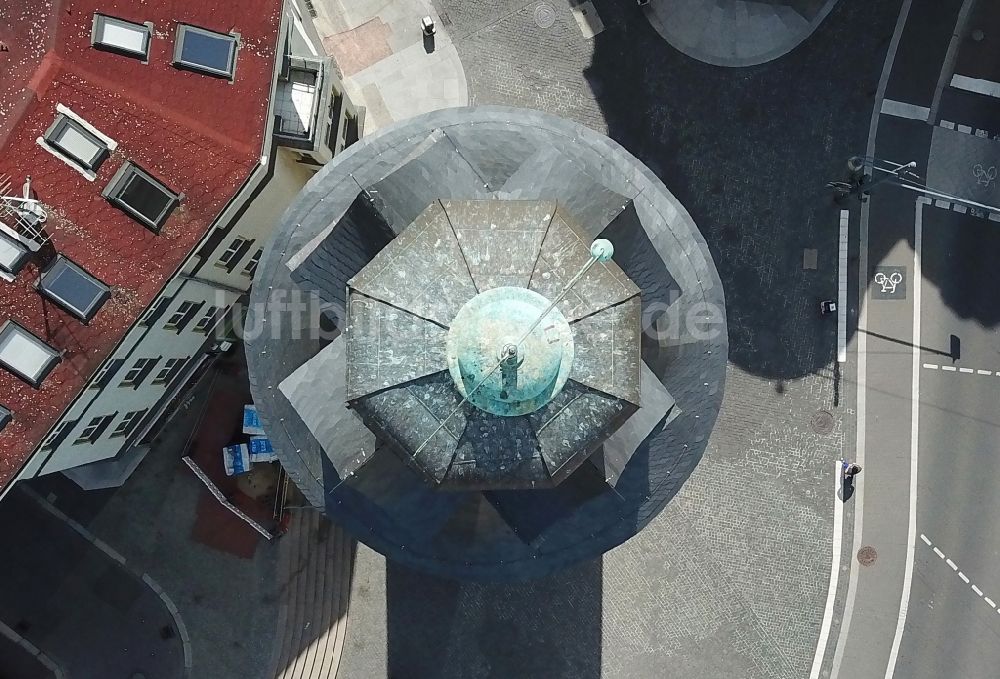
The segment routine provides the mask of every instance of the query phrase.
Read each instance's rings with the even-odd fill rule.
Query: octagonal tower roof
[[[348,397],[355,412],[433,485],[451,490],[554,487],[582,463],[614,431],[640,406],[640,291],[609,257],[603,257],[578,277],[591,259],[591,241],[554,201],[472,200],[433,202],[348,283],[347,364]]]

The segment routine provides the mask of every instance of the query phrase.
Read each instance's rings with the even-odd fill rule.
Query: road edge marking
[[[847,360],[847,316],[848,294],[849,232],[849,224],[850,214],[849,210],[841,210],[839,225],[839,256],[838,279],[838,330],[837,337],[838,347],[837,361],[844,364]]]
[[[921,288],[922,213],[924,202],[918,199],[915,204],[914,230],[913,281],[913,316],[911,410],[911,453],[910,460],[908,533],[903,587],[896,627],[884,679],[892,679],[894,674],[907,615],[912,583],[915,556],[917,531],[916,526],[918,463],[919,401],[920,370]]]
[[[888,82],[906,21],[912,4],[912,0],[903,0],[880,76],[871,117],[865,155],[873,157],[882,104],[884,100]],[[865,424],[867,352],[867,334],[857,331],[857,372],[856,459],[863,467],[865,456]],[[848,585],[836,647],[830,670],[830,679],[837,679],[847,643],[857,592],[859,573],[854,559],[849,559],[849,571]],[[870,202],[862,202],[859,232],[859,292],[858,328],[867,327],[868,306],[866,302],[868,287],[868,215]],[[863,526],[863,502],[865,485],[863,481],[857,484],[854,503],[854,524],[852,534],[852,547],[858,544],[862,538]]]
[[[825,656],[831,628],[839,583],[839,576],[842,554],[844,500],[837,494],[841,489],[842,462],[838,459],[834,465],[834,521],[831,566],[827,598],[818,641],[810,674],[810,679],[819,679],[822,666]]]

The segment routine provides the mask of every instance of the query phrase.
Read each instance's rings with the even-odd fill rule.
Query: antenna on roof
[[[0,174],[0,231],[22,243],[33,252],[37,251],[50,240],[41,227],[47,221],[47,213],[39,201],[31,198],[30,174],[22,186],[22,195],[19,196],[12,192],[13,182],[7,174]]]

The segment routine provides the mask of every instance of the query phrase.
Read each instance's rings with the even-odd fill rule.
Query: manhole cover
[[[534,11],[534,21],[540,28],[547,29],[554,25],[556,18],[556,12],[554,7],[546,1],[538,5]]]
[[[834,425],[834,417],[829,411],[821,410],[816,412],[811,421],[811,425],[815,432],[819,434],[829,434],[833,431]]]
[[[874,547],[868,546],[864,546],[858,551],[857,556],[858,562],[863,566],[870,566],[877,560],[877,553]]]

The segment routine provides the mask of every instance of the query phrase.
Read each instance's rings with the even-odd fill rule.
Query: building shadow
[[[827,368],[836,356],[836,329],[816,311],[814,300],[837,297],[839,211],[824,184],[843,177],[845,160],[865,147],[878,78],[898,10],[896,2],[867,6],[841,1],[812,36],[783,58],[754,67],[724,68],[702,63],[677,52],[658,35],[635,2],[594,0],[605,29],[594,38],[592,61],[583,72],[612,138],[644,162],[687,209],[708,244],[725,290],[730,360],[743,371],[771,379],[792,380]],[[817,268],[807,267],[805,250],[817,250]]]
[[[387,669],[388,679],[536,679],[597,679],[601,676],[602,614],[602,562],[600,558],[574,566],[550,577],[518,583],[492,584],[447,580],[428,576],[386,561]]]

